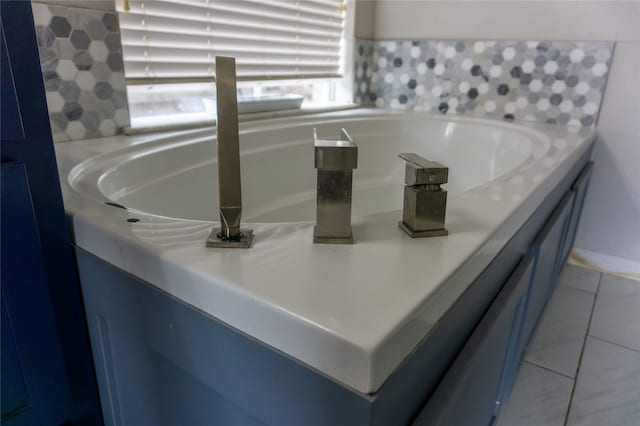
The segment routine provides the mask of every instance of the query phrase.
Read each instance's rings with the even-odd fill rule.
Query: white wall
[[[626,258],[640,263],[640,2],[604,1],[590,2],[574,1],[479,1],[378,0],[367,10],[373,10],[373,39],[516,39],[545,40],[613,40],[617,42],[598,126],[601,136],[594,153],[596,165],[576,242],[576,247],[610,256]],[[367,20],[363,15],[361,27],[365,33]]]
[[[356,0],[355,29],[355,37],[365,39],[372,39],[374,36],[374,25],[376,1],[368,0]]]

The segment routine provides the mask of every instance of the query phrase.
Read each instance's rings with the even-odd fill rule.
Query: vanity
[[[244,218],[256,234],[252,249],[234,250],[204,247],[217,218],[215,130],[208,128],[59,144],[56,148],[66,209],[72,228],[105,421],[109,425],[167,424],[388,425],[489,425],[507,400],[524,352],[573,243],[591,172],[590,154],[597,135],[593,129],[535,124],[516,125],[499,121],[362,109],[332,113],[240,123]],[[353,245],[314,244],[315,186],[312,127],[320,134],[335,134],[346,128],[359,148],[358,169],[353,171]],[[446,236],[412,239],[397,226],[402,214],[404,163],[397,155],[410,151],[448,166]]]

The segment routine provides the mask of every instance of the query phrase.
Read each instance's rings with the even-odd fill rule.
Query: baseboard
[[[630,279],[640,281],[640,262],[633,260],[599,253],[584,249],[574,248],[571,253],[568,262],[570,264]]]

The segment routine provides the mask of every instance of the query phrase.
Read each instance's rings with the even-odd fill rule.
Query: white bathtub
[[[443,117],[421,114],[389,114],[367,109],[328,114],[241,124],[243,222],[257,233],[253,248],[248,250],[206,249],[204,243],[217,217],[217,174],[213,128],[138,137],[121,137],[61,144],[56,147],[66,207],[72,218],[76,245],[163,290],[190,305],[291,356],[353,389],[366,393],[375,392],[546,197],[596,136],[592,130],[551,126],[518,126],[497,121]],[[359,146],[359,167],[354,173],[353,214],[354,246],[313,245],[312,237],[315,214],[315,177],[312,136],[314,126],[322,137],[337,137],[340,127],[345,127]],[[446,224],[448,237],[410,239],[396,225],[401,216],[404,162],[396,156],[402,152],[414,152],[450,167]],[[122,204],[127,210],[104,204]]]

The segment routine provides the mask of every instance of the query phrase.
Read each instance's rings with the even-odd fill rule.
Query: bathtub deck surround
[[[358,166],[358,147],[344,128],[340,129],[340,139],[319,139],[315,127],[313,133],[315,168],[317,169],[316,224],[314,228],[313,243],[340,244],[353,244],[354,242],[351,223],[353,172]]]
[[[215,152],[211,128],[131,138],[123,137],[58,145],[57,152],[65,201],[73,225],[80,272],[106,423],[153,423],[156,416],[196,423],[224,417],[228,424],[287,424],[385,424],[410,422],[424,406],[427,413],[442,412],[430,397],[446,373],[448,386],[457,386],[455,366],[475,366],[473,373],[490,374],[497,396],[505,355],[499,353],[517,324],[514,314],[526,292],[527,274],[509,277],[524,254],[534,253],[532,243],[563,246],[566,213],[576,198],[572,190],[591,153],[595,133],[591,128],[536,125],[521,126],[497,121],[368,110],[363,110],[241,124],[240,132],[246,216],[257,236],[252,250],[207,250],[204,245],[218,206],[201,202],[199,195],[215,181]],[[357,245],[321,245],[312,243],[316,198],[314,169],[296,159],[313,156],[308,132],[316,127],[319,134],[336,134],[345,127],[359,144],[358,178],[353,185],[353,228],[358,239]],[[405,169],[397,152],[414,152],[457,170],[448,177],[447,238],[412,239],[398,229]],[[514,290],[505,311],[494,299],[508,278]],[[484,403],[472,406],[492,417],[491,394],[485,391]],[[459,361],[459,356],[477,360],[478,349],[490,365]],[[478,320],[500,346],[484,342]],[[509,364],[507,377],[513,377],[516,365]],[[556,267],[546,262],[540,262],[549,272]],[[170,407],[157,403],[163,400],[175,401]],[[490,305],[489,324],[483,314]],[[545,284],[535,294],[547,294]]]
[[[57,151],[66,206],[72,219],[77,246],[209,315],[298,360],[336,381],[365,394],[376,392],[560,181],[573,162],[587,151],[596,134],[587,128],[534,125],[523,126],[473,119],[359,110],[332,114],[242,124],[240,133],[244,168],[246,218],[258,235],[251,251],[209,251],[203,246],[218,207],[200,202],[198,183],[210,188],[215,179],[211,166],[214,156],[210,129],[174,132],[159,136],[121,137],[59,145]],[[357,245],[341,247],[312,244],[316,178],[308,164],[287,158],[310,158],[309,130],[315,126],[320,134],[336,134],[344,126],[360,144],[359,178],[353,189],[353,225],[358,238]],[[412,151],[449,165],[456,173],[449,176],[447,222],[450,234],[447,238],[411,239],[396,227],[401,208],[404,167],[396,159],[397,151]],[[410,264],[429,270],[429,280],[414,272]],[[126,210],[104,204],[112,201],[126,206]],[[435,135],[426,144],[423,134]],[[284,176],[281,172],[285,164],[290,173]]]
[[[413,238],[439,236],[446,236],[449,232],[444,228],[447,192],[442,189],[440,185],[448,183],[448,168],[437,162],[430,161],[414,153],[405,153],[398,156],[406,161],[404,188],[403,217],[399,224],[400,229]]]

